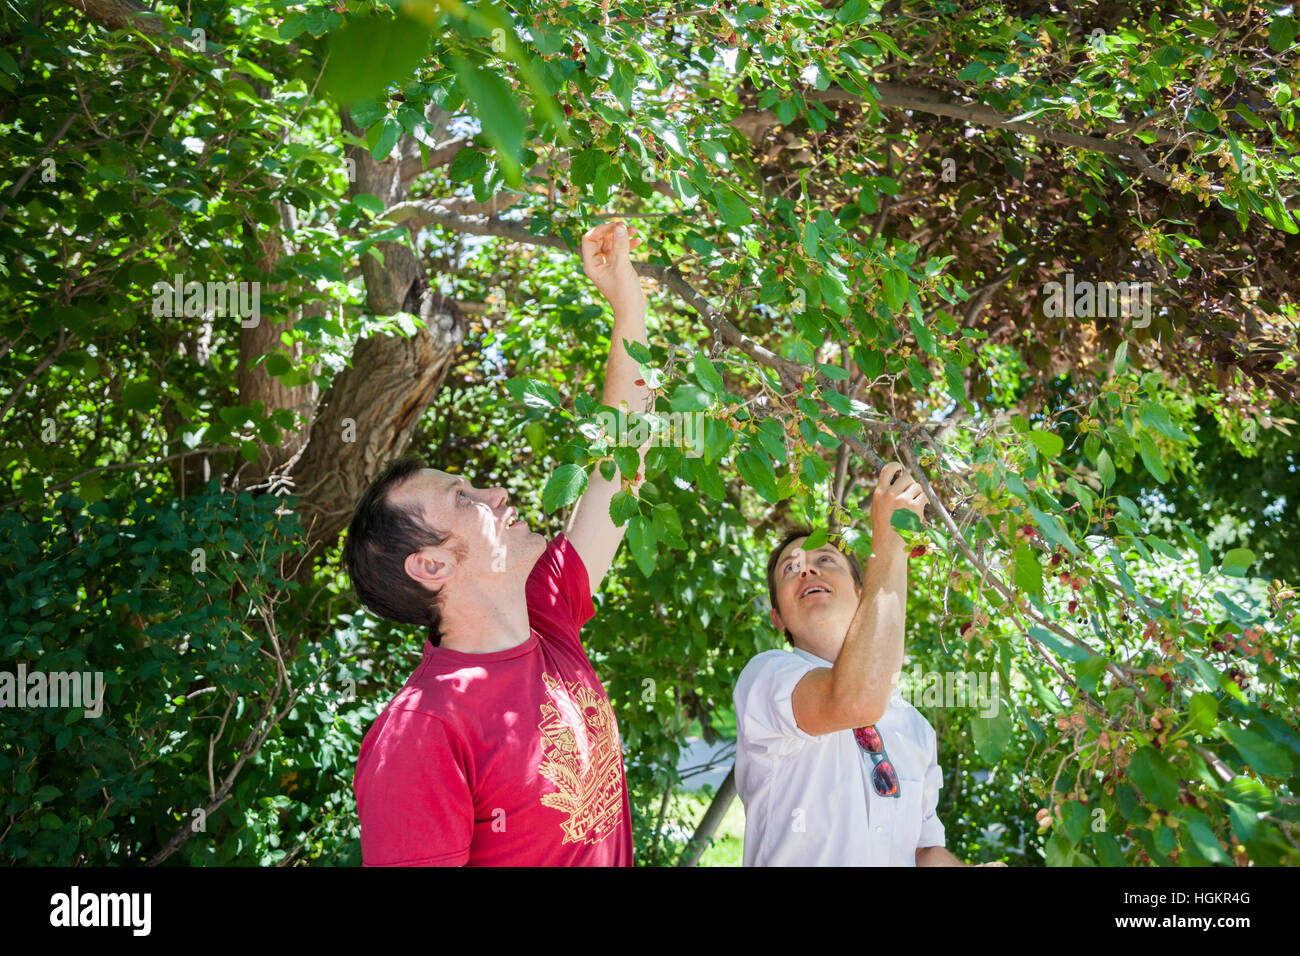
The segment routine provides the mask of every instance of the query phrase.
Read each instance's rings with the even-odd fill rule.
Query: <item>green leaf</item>
[[[1035,595],[1041,595],[1043,590],[1042,569],[1035,551],[1029,544],[1021,544],[1015,551],[1013,580],[1016,586],[1022,590]]]
[[[385,117],[377,127],[378,132],[374,133],[375,127],[369,132],[375,136],[371,151],[372,157],[377,161],[382,161],[388,158],[402,131],[401,124],[392,117]]]
[[[997,715],[987,718],[976,716],[971,719],[970,725],[976,749],[982,760],[990,765],[1000,761],[1008,746],[1012,737],[1013,725],[1010,714],[1006,707],[1000,707]]]
[[[1162,483],[1168,481],[1168,475],[1159,450],[1149,432],[1144,431],[1139,434],[1139,452],[1146,469],[1157,482]]]
[[[1225,864],[1231,862],[1227,853],[1222,849],[1212,829],[1202,821],[1192,820],[1184,823],[1193,845],[1200,854],[1212,863]]]
[[[1176,809],[1179,790],[1178,776],[1165,757],[1150,746],[1146,746],[1133,753],[1129,768],[1129,776],[1140,789],[1147,802],[1170,811]]]
[[[1208,735],[1214,732],[1217,718],[1217,700],[1213,695],[1203,692],[1197,692],[1191,698],[1188,709],[1189,721],[1193,728],[1203,735]]]
[[[735,462],[737,470],[743,481],[756,491],[767,501],[774,504],[781,499],[776,482],[776,478],[771,459],[766,455],[749,448],[736,456]]]
[[[739,194],[729,187],[723,184],[714,184],[713,191],[717,208],[722,217],[725,224],[730,227],[740,227],[752,223],[752,215],[748,206]]]
[[[923,526],[919,517],[912,511],[900,508],[891,514],[890,523],[896,531],[919,533],[923,531]]]
[[[352,197],[352,202],[358,207],[375,215],[381,215],[385,210],[385,206],[382,200],[372,194],[366,193],[362,193]]]
[[[1087,649],[1071,642],[1066,641],[1054,633],[1038,626],[1031,626],[1028,630],[1033,637],[1059,656],[1074,662],[1082,662],[1093,656]]]
[[[522,378],[509,379],[504,383],[507,390],[515,400],[521,402],[529,408],[547,409],[560,407],[561,398],[557,390],[549,384],[535,380]]]
[[[1222,573],[1229,576],[1244,577],[1248,568],[1256,561],[1256,556],[1250,549],[1242,548],[1230,549],[1225,555],[1221,567]]]
[[[696,378],[700,385],[714,396],[719,396],[725,393],[725,385],[723,379],[707,356],[702,352],[697,352],[693,361],[693,366]]]
[[[1177,46],[1171,44],[1160,49],[1156,54],[1155,61],[1158,65],[1165,67],[1171,66],[1178,63],[1184,52]]]
[[[146,411],[154,408],[162,392],[154,383],[141,381],[132,383],[123,389],[123,403],[127,409],[134,411]]]
[[[1072,554],[1079,555],[1080,551],[1066,532],[1058,519],[1053,515],[1041,511],[1032,505],[1027,506],[1036,523],[1042,531],[1043,535],[1050,543],[1064,548]]]
[[[576,501],[587,487],[588,479],[587,472],[575,464],[565,464],[556,469],[549,477],[543,490],[542,497],[543,508],[547,513],[551,513]]]
[[[392,18],[376,15],[352,19],[329,37],[329,57],[322,82],[325,89],[340,103],[349,104],[364,99],[381,97],[390,82],[406,79],[413,74],[428,50],[430,34],[424,24],[402,15]]]
[[[1120,847],[1118,840],[1108,832],[1092,833],[1092,840],[1100,864],[1105,867],[1127,867],[1127,862]]]
[[[646,578],[653,574],[656,562],[655,531],[652,520],[642,515],[636,515],[627,522],[627,539],[630,551],[636,563]]]
[[[1104,487],[1108,487],[1114,483],[1116,479],[1116,472],[1111,457],[1107,451],[1103,450],[1097,455],[1097,474]]]
[[[1291,16],[1274,15],[1269,25],[1269,45],[1276,52],[1282,52],[1288,49],[1294,41],[1300,26],[1295,17]]]
[[[684,383],[675,388],[670,399],[670,410],[677,412],[696,412],[706,410],[711,404],[710,394],[694,384]]]
[[[488,155],[481,150],[470,147],[466,147],[459,150],[447,170],[448,178],[456,182],[468,183],[481,179],[488,168]]]
[[[521,183],[520,156],[526,129],[525,119],[518,106],[514,92],[497,73],[480,68],[462,57],[452,57],[451,61],[462,89],[474,106],[474,114],[481,124],[484,137],[495,147],[507,184],[516,187]]]
[[[1064,836],[1077,846],[1084,838],[1090,818],[1090,814],[1087,808],[1080,802],[1072,800],[1064,803],[1061,808],[1062,823],[1061,830]]]
[[[1045,458],[1054,458],[1060,455],[1064,447],[1064,441],[1058,435],[1044,431],[1035,429],[1028,436],[1030,440]]]
[[[1291,758],[1284,748],[1249,729],[1240,728],[1230,722],[1224,721],[1218,724],[1219,733],[1241,753],[1242,757],[1250,767],[1262,775],[1273,776],[1285,776],[1290,774],[1292,766]]]
[[[900,311],[906,302],[907,292],[909,283],[906,275],[902,270],[892,269],[884,273],[882,280],[882,284],[887,307],[892,312]]]
[[[623,447],[618,447],[613,452],[613,456],[619,470],[623,477],[629,480],[634,480],[639,472],[641,464],[641,459],[638,449]]]

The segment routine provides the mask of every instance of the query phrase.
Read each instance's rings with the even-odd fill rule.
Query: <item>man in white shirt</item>
[[[738,731],[736,785],[747,812],[743,865],[966,866],[944,847],[945,833],[936,811],[941,781],[935,734],[927,720],[896,691],[902,667],[908,556],[903,540],[889,521],[895,510],[906,509],[922,518],[925,500],[921,487],[895,462],[882,468],[872,502],[872,551],[864,578],[855,557],[830,544],[807,552],[801,547],[809,531],[792,532],[774,551],[767,567],[772,623],[785,632],[794,649],[765,651],[746,664],[734,692]]]

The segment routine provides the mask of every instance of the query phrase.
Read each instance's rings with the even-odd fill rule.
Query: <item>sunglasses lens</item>
[[[860,746],[865,750],[872,753],[880,753],[883,749],[883,745],[879,734],[873,726],[855,728],[854,733],[856,739]]]
[[[878,794],[885,796],[892,796],[898,794],[898,781],[896,773],[891,763],[887,760],[881,762],[874,768],[873,777],[873,784]]]

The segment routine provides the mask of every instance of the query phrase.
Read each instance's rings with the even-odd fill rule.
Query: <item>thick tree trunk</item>
[[[432,330],[421,330],[410,339],[399,337],[372,337],[356,343],[352,366],[337,375],[321,403],[305,450],[294,471],[295,493],[301,497],[300,511],[311,555],[330,545],[346,525],[359,498],[388,461],[404,452],[420,417],[444,379],[464,332],[452,311],[444,311],[439,325]]]
[[[300,500],[309,558],[302,566],[305,575],[320,552],[329,547],[347,524],[357,501],[388,461],[405,451],[420,417],[441,384],[465,334],[462,316],[456,304],[435,293],[420,262],[404,244],[382,242],[383,264],[370,255],[363,256],[361,266],[367,293],[367,309],[376,315],[405,311],[417,313],[426,325],[410,338],[377,336],[357,342],[350,367],[338,373],[319,405],[303,452],[293,469],[293,487]],[[403,162],[420,155],[415,139],[404,136],[393,159],[377,163],[367,150],[350,145],[345,152],[356,172],[348,194],[372,193],[390,206],[405,200],[409,186],[402,178]],[[344,128],[363,137],[345,110],[340,114]],[[438,117],[429,117],[438,128]]]

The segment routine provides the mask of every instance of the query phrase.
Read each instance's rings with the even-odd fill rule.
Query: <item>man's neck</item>
[[[793,646],[830,663],[834,663],[844,643],[843,637],[837,642],[815,645],[797,639],[793,642]]]
[[[487,654],[511,649],[525,643],[531,635],[526,597],[526,576],[511,580],[499,575],[488,581],[461,582],[459,590],[445,589],[442,596],[441,647],[469,654]]]

